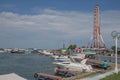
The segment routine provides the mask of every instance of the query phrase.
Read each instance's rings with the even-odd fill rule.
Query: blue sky
[[[79,46],[85,46],[91,41],[90,39],[92,35],[93,31],[93,22],[94,8],[96,4],[99,4],[100,6],[101,29],[101,32],[105,42],[106,42],[107,46],[110,47],[114,45],[114,41],[111,36],[111,32],[114,30],[120,32],[120,5],[119,6],[120,0],[0,0],[0,47],[3,48],[17,48],[15,47],[22,48],[40,48],[44,49],[48,48],[52,49],[61,48],[63,43],[67,44],[66,45],[66,46],[70,44],[76,44]],[[120,40],[117,45],[120,46]]]
[[[16,12],[22,14],[33,14],[38,13],[37,10],[38,8],[38,10],[43,9],[49,9],[67,11],[77,11],[88,12],[92,12],[93,8],[97,2],[100,6],[104,6],[100,9],[103,10],[118,10],[120,9],[119,5],[120,1],[118,0],[73,0],[75,1],[71,0],[33,0],[35,1],[31,0],[27,1],[29,0],[0,0],[0,11],[9,11]]]

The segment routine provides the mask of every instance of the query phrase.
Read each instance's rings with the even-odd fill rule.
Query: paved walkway
[[[109,75],[114,73],[114,69],[113,71],[107,72],[103,74],[102,74],[92,77],[81,79],[79,80],[99,80]],[[120,69],[119,70],[120,72]]]
[[[8,74],[0,75],[0,80],[28,80],[26,79],[25,79],[14,73],[12,73]]]

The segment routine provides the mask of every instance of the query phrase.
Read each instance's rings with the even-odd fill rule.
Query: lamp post
[[[116,32],[118,31],[113,31],[111,34],[112,36],[115,40],[115,73],[119,74],[118,73],[118,69],[117,62],[117,42],[120,37],[120,33]]]

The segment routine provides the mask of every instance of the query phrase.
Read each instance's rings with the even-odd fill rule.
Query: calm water
[[[37,54],[13,54],[15,53],[11,54],[13,53],[9,54],[7,53],[5,54],[0,54],[0,74],[4,74],[13,73],[13,72],[21,76],[22,77],[23,77],[29,80],[33,80],[34,79],[33,75],[34,77],[34,73],[39,72],[51,74],[54,74],[54,67],[57,66],[52,64],[53,60],[54,59],[52,59],[47,56],[42,56],[41,54],[41,56]]]

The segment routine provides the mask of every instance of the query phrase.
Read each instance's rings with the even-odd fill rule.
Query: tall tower
[[[94,23],[93,36],[93,48],[98,48],[98,49],[102,47],[102,48],[106,48],[105,44],[101,35],[100,28],[100,17],[99,10],[99,6],[98,3],[95,7],[94,14]],[[101,38],[101,42],[100,40]]]

